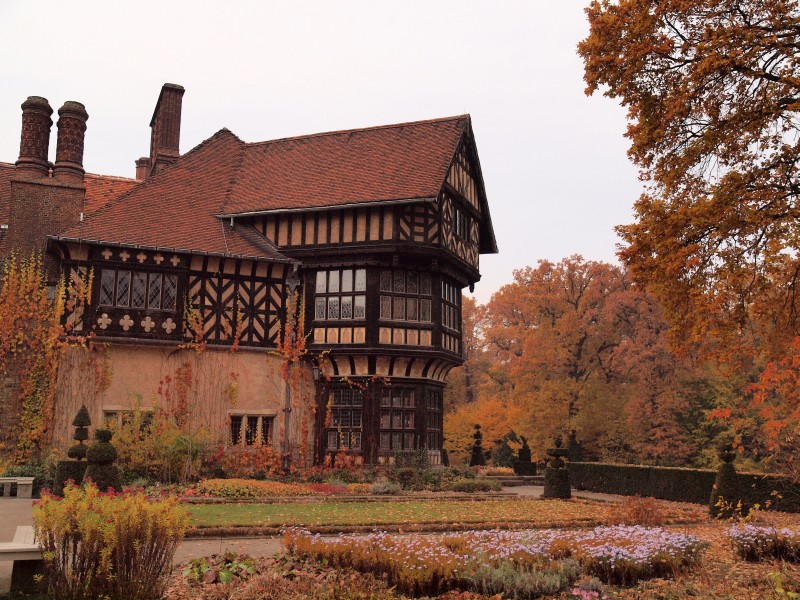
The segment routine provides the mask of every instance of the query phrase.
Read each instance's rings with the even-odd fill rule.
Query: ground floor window
[[[416,389],[412,387],[392,387],[382,389],[380,403],[380,447],[382,451],[399,451],[412,450],[415,446],[416,412]]]
[[[243,445],[247,446],[266,445],[272,445],[273,439],[274,415],[268,414],[244,414],[238,413],[229,415],[230,420],[229,441],[230,445]]]
[[[127,408],[109,407],[111,408],[104,408],[102,412],[102,418],[103,426],[110,429],[115,430],[134,422],[138,419],[138,426],[140,430],[144,430],[150,427],[153,420],[153,408],[141,408],[137,409]]]
[[[326,425],[319,443],[325,452],[351,451],[356,452],[367,452],[371,456],[391,456],[398,452],[406,452],[421,448],[435,453],[441,450],[443,438],[443,387],[438,385],[404,380],[398,383],[384,380],[376,385],[370,381],[362,387],[358,385],[342,385],[331,388],[328,393],[328,409]]]
[[[428,395],[427,414],[427,430],[426,434],[427,440],[427,448],[430,450],[440,450],[442,446],[443,436],[442,437],[443,423],[443,394],[441,390],[430,390]]]
[[[362,431],[363,391],[357,388],[345,387],[347,388],[336,388],[331,391],[330,404],[331,417],[330,426],[327,430],[327,450],[360,450],[362,443]]]

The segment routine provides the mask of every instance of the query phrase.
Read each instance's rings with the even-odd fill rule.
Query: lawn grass
[[[313,504],[286,503],[282,504],[219,504],[190,506],[192,525],[199,528],[216,527],[269,527],[292,526],[306,527],[395,526],[415,528],[428,524],[524,524],[530,526],[565,526],[588,525],[608,522],[615,505],[599,502],[578,500],[502,499],[470,502],[439,500],[429,500],[397,502],[336,502]],[[668,510],[668,522],[698,522],[706,518],[703,508],[690,505],[671,503]]]

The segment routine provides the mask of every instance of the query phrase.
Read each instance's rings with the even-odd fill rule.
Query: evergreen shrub
[[[648,497],[707,505],[717,474],[713,470],[604,463],[573,462],[568,465],[572,485],[578,489],[604,493]],[[737,498],[747,505],[759,504],[763,508],[770,508],[787,512],[800,512],[800,486],[780,476],[736,473]]]

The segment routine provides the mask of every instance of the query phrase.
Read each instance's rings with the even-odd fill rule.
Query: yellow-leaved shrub
[[[106,597],[110,599],[142,600],[162,597],[166,588],[176,547],[189,524],[189,512],[170,496],[153,501],[140,493],[101,493],[92,484],[80,488],[71,485],[65,488],[63,499],[45,493],[34,509],[36,536],[42,550],[51,594],[56,598],[73,600]]]

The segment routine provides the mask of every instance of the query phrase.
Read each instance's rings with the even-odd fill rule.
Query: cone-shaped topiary
[[[486,460],[482,446],[482,439],[481,426],[477,423],[475,426],[475,431],[473,435],[474,442],[472,446],[472,451],[469,466],[486,466]]]
[[[96,442],[90,446],[87,452],[87,458],[89,465],[84,476],[84,482],[90,480],[103,492],[110,488],[118,492],[121,491],[120,479],[118,469],[113,463],[117,457],[117,451],[110,442],[114,432],[107,429],[96,429],[95,434]]]

